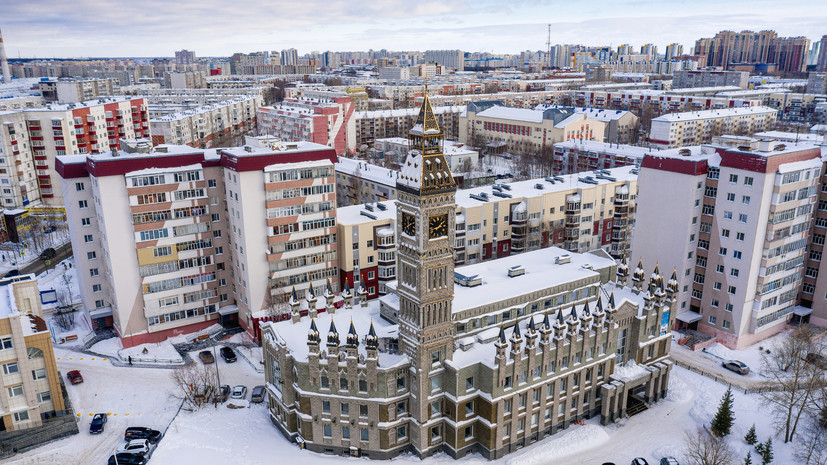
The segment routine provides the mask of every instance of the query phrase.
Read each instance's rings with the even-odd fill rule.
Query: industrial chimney
[[[6,54],[1,31],[0,33],[0,66],[2,69],[2,75],[5,83],[7,84],[11,82],[11,75]]]

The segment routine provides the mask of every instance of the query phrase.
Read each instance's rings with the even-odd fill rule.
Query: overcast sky
[[[588,1],[504,0],[220,0],[0,0],[0,24],[9,57],[172,56],[174,51],[184,48],[195,51],[198,56],[227,56],[233,53],[297,48],[300,54],[312,51],[456,49],[502,53],[545,49],[548,23],[552,24],[551,43],[578,43],[590,45],[606,45],[655,43],[662,54],[667,43],[684,43],[687,54],[697,38],[713,36],[719,30],[773,29],[783,36],[805,35],[814,41],[827,33],[827,0],[662,0],[592,0]]]

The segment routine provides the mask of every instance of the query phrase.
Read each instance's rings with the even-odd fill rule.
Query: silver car
[[[749,373],[749,367],[741,361],[733,360],[727,360],[722,363],[722,366],[727,369],[742,375],[745,375]]]
[[[247,387],[242,385],[238,385],[234,387],[233,388],[231,396],[232,399],[246,399]]]
[[[259,385],[254,387],[252,391],[251,398],[251,402],[255,403],[259,403],[263,402],[265,397],[266,393],[265,387],[263,385]]]

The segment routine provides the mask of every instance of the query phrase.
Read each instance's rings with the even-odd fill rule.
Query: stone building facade
[[[410,135],[413,147],[400,174],[397,213],[397,281],[389,284],[394,292],[368,303],[364,289],[357,290],[358,300],[347,286],[337,297],[329,288],[321,299],[310,293],[291,300],[294,319],[262,326],[265,369],[271,420],[287,438],[315,452],[386,459],[408,451],[424,457],[443,451],[456,458],[475,452],[493,460],[587,418],[599,416],[604,425],[641,410],[666,395],[672,363],[668,360],[676,283],[675,275],[666,283],[656,266],[647,284],[641,263],[631,275],[631,288],[626,286],[630,268],[601,251],[579,254],[551,248],[455,269],[453,254],[456,216],[455,185],[441,153],[441,134],[426,99]]]

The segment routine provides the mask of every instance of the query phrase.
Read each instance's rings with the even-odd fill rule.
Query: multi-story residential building
[[[821,72],[819,73],[810,73],[807,84],[806,91],[809,94],[827,94],[827,72]]]
[[[712,137],[726,134],[741,135],[751,135],[755,133],[771,129],[776,120],[778,110],[769,107],[757,106],[759,107],[734,108],[665,114],[651,120],[651,128],[648,141],[655,146],[670,148],[702,144],[710,142]]]
[[[124,346],[161,341],[170,336],[192,332],[223,320],[236,318],[255,340],[258,336],[258,319],[277,317],[293,285],[312,283],[322,291],[327,277],[337,284],[335,225],[334,151],[318,144],[301,142],[297,143],[207,151],[184,146],[162,146],[130,153],[114,152],[58,159],[82,302],[100,318],[110,315]]]
[[[593,141],[581,141],[566,141],[555,144],[553,157],[554,163],[552,167],[555,174],[581,173],[586,171],[607,169],[625,166],[639,166],[645,154],[654,152],[650,148]]]
[[[176,64],[183,65],[188,65],[196,63],[196,56],[194,51],[190,51],[183,49],[179,51],[175,51],[175,58]]]
[[[737,108],[763,105],[761,100],[745,98],[724,98],[683,94],[679,93],[690,89],[682,89],[670,94],[666,91],[652,90],[620,90],[615,92],[601,91],[576,91],[574,97],[574,105],[605,109],[625,109],[633,112],[637,115],[646,115],[659,116],[667,112],[696,111],[715,109]]]
[[[360,292],[360,308],[354,310],[351,291],[292,301],[292,320],[265,324],[262,337],[270,419],[287,438],[312,451],[384,459],[411,451],[422,458],[441,451],[458,458],[474,452],[494,460],[587,418],[598,417],[604,425],[661,399],[667,392],[672,363],[668,359],[675,279],[665,282],[656,269],[643,296],[644,270],[635,270],[632,290],[624,286],[629,267],[620,267],[603,252],[580,254],[551,249],[455,269],[452,249],[456,241],[454,187],[439,147],[442,136],[426,99],[419,123],[411,131],[411,144],[420,148],[410,153],[398,184],[396,264],[400,271],[393,293],[368,303]]]
[[[556,107],[545,109],[525,109],[504,107],[498,102],[470,103],[460,118],[460,130],[459,141],[473,145],[480,145],[480,143],[495,142],[505,143],[505,150],[514,153],[536,153],[551,147],[555,143],[567,140],[591,140],[604,141],[607,122],[591,118],[585,113],[580,113],[569,107]]]
[[[624,110],[608,110],[595,108],[579,107],[573,107],[574,112],[585,115],[587,118],[604,122],[605,126],[603,141],[619,144],[625,144],[637,142],[637,137],[639,125],[639,119],[634,113]],[[540,105],[534,109],[561,108],[557,106]]]
[[[164,74],[164,78],[165,88],[185,89],[206,88],[207,86],[206,73],[202,71],[187,71],[185,72],[169,72]]]
[[[817,60],[816,70],[820,72],[827,72],[827,35],[823,35],[820,41],[819,52]]]
[[[703,87],[730,86],[736,86],[746,90],[748,85],[749,73],[744,71],[726,71],[714,69],[702,69],[698,70],[681,70],[673,72],[673,80],[672,89]]]
[[[464,71],[464,52],[460,50],[428,50],[424,52],[424,60],[429,63],[434,63],[459,71]]]
[[[808,53],[810,46],[810,40],[806,37],[801,36],[797,37],[781,37],[777,38],[771,42],[768,51],[768,56],[769,62],[777,65],[777,71],[785,73],[802,73],[806,71]]]
[[[180,145],[188,145],[194,147],[209,148],[221,145],[226,146],[235,145],[243,135],[257,127],[256,121],[258,108],[264,103],[261,95],[241,95],[220,102],[154,118],[149,121],[151,129],[153,145],[165,144]]]
[[[34,274],[0,280],[0,432],[20,430],[42,426],[43,420],[64,413],[65,406],[50,333],[44,320],[37,283]]]
[[[585,173],[516,182],[478,188],[456,190],[456,242],[453,246],[455,265],[471,264],[553,246],[576,252],[600,249],[618,258],[631,251],[631,234],[636,206],[637,176],[633,166],[607,170],[595,175]],[[396,251],[397,239],[393,236],[396,226],[397,201],[391,200],[337,208],[340,283],[348,282],[352,288],[364,287],[370,298],[386,293],[388,282],[397,278],[395,263],[388,260]]]
[[[0,194],[4,207],[21,208],[38,199],[49,205],[63,205],[60,189],[55,189],[55,156],[90,153],[120,148],[121,139],[132,140],[149,136],[149,125],[145,99],[116,97],[68,104],[52,104],[42,107],[0,114],[0,123],[5,129],[0,131],[0,147],[8,156],[4,158],[7,167],[0,174]],[[3,149],[4,140],[9,145]],[[14,126],[14,134],[9,133]]]
[[[769,63],[769,47],[772,41],[777,38],[777,32],[769,30],[757,32],[744,30],[739,33],[732,31],[721,31],[712,38],[703,38],[696,41],[694,49],[694,54],[706,56],[707,60],[707,66],[716,66],[725,68],[731,63]]]
[[[323,97],[305,97],[289,98],[272,107],[260,107],[257,112],[259,133],[268,135],[291,141],[308,141],[332,147],[338,155],[353,154],[356,149],[356,127],[354,119],[354,107],[350,97],[342,91],[339,95],[331,95]]]
[[[117,79],[109,78],[43,78],[39,83],[40,92],[45,102],[71,103],[91,100],[100,97],[120,95],[120,84]]]
[[[692,147],[646,155],[641,166],[632,262],[657,263],[664,268],[677,268],[680,292],[675,302],[681,325],[710,334],[730,348],[744,347],[782,330],[795,307],[807,255],[808,238],[821,179],[821,151],[814,145],[761,141],[754,141],[738,148]]]
[[[396,137],[402,137],[412,127],[417,115],[417,108],[408,109],[381,110],[361,112],[356,112],[353,117],[356,137],[356,146],[366,145],[371,146],[376,139]],[[465,106],[443,106],[434,108],[434,113],[447,138],[456,140],[459,136],[460,126],[459,122],[461,113],[465,110]]]

